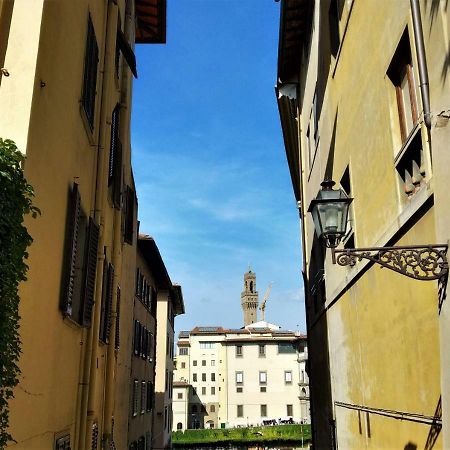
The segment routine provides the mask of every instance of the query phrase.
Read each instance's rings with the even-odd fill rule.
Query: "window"
[[[100,325],[99,334],[99,338],[103,343],[107,344],[109,343],[111,324],[112,301],[113,293],[114,267],[112,264],[105,261],[104,267],[103,280],[102,300],[101,309]]]
[[[242,357],[243,355],[243,350],[242,345],[236,345],[236,356],[238,357]]]
[[[215,360],[211,360],[211,366],[215,366]]]
[[[193,373],[193,382],[197,382],[197,373]]]
[[[330,48],[332,55],[336,58],[339,49],[340,43],[339,23],[338,0],[331,0],[329,8],[329,24],[330,44]]]
[[[288,404],[287,406],[286,404],[287,410],[287,414],[285,415],[292,417],[293,415],[293,406],[292,404]]]
[[[285,371],[284,374],[284,379],[286,384],[291,384],[292,382],[292,371]]]
[[[185,347],[179,349],[179,355],[188,355],[188,348],[183,348]]]
[[[206,395],[206,387],[202,387],[202,395]]]
[[[261,417],[267,417],[267,405],[263,404],[264,405],[260,405],[260,413]]]
[[[215,342],[200,342],[200,349],[213,349],[215,346]]]
[[[66,435],[57,439],[55,443],[55,450],[69,450],[71,449],[70,444],[70,434],[69,434],[67,435]]]
[[[146,408],[147,412],[151,411],[153,407],[154,397],[154,387],[152,382],[151,381],[147,381],[147,389]]]
[[[132,415],[133,417],[137,416],[138,410],[138,394],[139,384],[138,380],[135,379],[133,384],[132,397]]]
[[[195,360],[193,360],[193,366],[197,366],[197,361]]]
[[[410,44],[408,30],[405,30],[394,55],[387,73],[395,89],[398,113],[401,139],[402,143],[406,142],[408,136],[418,121],[418,112],[416,96],[414,75],[413,71]]]
[[[215,387],[211,387],[211,395],[215,395]]]
[[[267,391],[266,386],[260,386],[260,392],[264,393],[265,392]]]
[[[135,197],[135,193],[133,189],[129,186],[126,187],[125,200],[124,225],[124,241],[131,245],[133,244],[134,228],[134,223]],[[146,303],[148,306],[148,290],[147,288],[146,297]]]
[[[142,381],[141,384],[141,414],[144,414],[146,410],[147,392],[147,383],[144,381]]]
[[[81,209],[81,199],[78,184],[74,183],[73,187],[69,194],[67,213],[66,245],[64,257],[64,269],[62,275],[63,293],[61,297],[60,309],[65,317],[69,317],[81,325],[87,327],[91,325],[96,276],[99,228],[92,218],[87,218]]]
[[[259,356],[261,357],[265,357],[265,346],[264,344],[260,344],[259,347]]]
[[[202,366],[206,366],[206,360],[202,360]]]
[[[202,373],[202,381],[206,381],[206,373]]]
[[[137,444],[137,450],[145,450],[145,437],[143,436],[139,438]]]
[[[211,405],[210,408],[210,412],[213,413],[215,412],[215,405]]]
[[[259,374],[259,384],[262,385],[266,384],[267,382],[267,372],[265,371],[260,371]]]
[[[343,239],[344,244],[344,248],[355,248],[354,215],[353,207],[353,203],[349,205],[349,209],[347,225],[346,233]],[[341,179],[340,184],[342,188],[349,197],[351,197],[352,193],[350,175],[350,170],[349,166],[347,166]]]
[[[215,381],[216,380],[215,373],[211,373],[211,381]]]
[[[178,393],[177,396],[178,399],[183,399],[183,394],[182,393]]]
[[[237,405],[237,417],[243,417],[244,413],[244,410],[243,405]]]
[[[85,52],[83,84],[82,99],[82,105],[89,125],[92,132],[94,127],[95,105],[98,59],[98,47],[94,28],[90,14],[88,20],[86,44]]]
[[[197,405],[192,405],[192,413],[197,413]]]
[[[186,363],[184,362],[181,363],[181,367],[183,370],[186,366]]]
[[[116,208],[120,208],[121,204],[122,176],[122,145],[119,136],[120,114],[120,106],[118,103],[112,112],[111,121],[110,153],[109,157],[108,176],[108,186],[111,188],[110,193],[113,203]],[[133,197],[132,201],[134,202],[134,191],[132,191]],[[134,216],[134,208],[133,210],[133,218]]]
[[[91,450],[98,450],[98,425],[97,423],[93,423],[91,431]]]
[[[236,390],[237,393],[243,393],[243,387],[237,387]],[[219,389],[220,391],[220,388]]]
[[[281,342],[279,343],[278,344],[278,353],[296,353],[296,352],[295,348],[291,342]]]
[[[120,311],[121,295],[121,291],[119,286],[117,287],[116,296],[116,321],[115,326],[116,324],[115,333],[115,349],[119,351],[120,345]]]
[[[177,430],[179,431],[183,429],[183,426],[181,422],[178,422],[177,425]]]
[[[243,384],[243,372],[241,371],[239,371],[235,373],[235,376],[236,384],[241,385]]]

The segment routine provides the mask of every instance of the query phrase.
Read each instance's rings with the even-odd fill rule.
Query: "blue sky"
[[[274,90],[276,78],[279,14],[279,3],[269,0],[168,0],[166,45],[141,45],[136,48],[139,78],[134,83],[132,127],[133,163],[139,201],[140,231],[154,236],[173,282],[182,284],[187,314],[176,319],[176,330],[190,329],[197,325],[221,325],[227,327],[241,327],[243,323],[240,301],[244,273],[250,265],[257,277],[257,287],[262,298],[269,282],[275,282],[266,309],[266,319],[288,329],[306,331],[301,274],[301,253],[298,216],[285,156]]]

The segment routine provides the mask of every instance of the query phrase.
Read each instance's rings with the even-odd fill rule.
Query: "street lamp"
[[[336,182],[326,179],[321,184],[322,188],[317,195],[316,199],[312,200],[308,210],[312,215],[316,231],[318,237],[324,239],[325,243],[328,248],[336,248],[340,242],[346,231],[349,206],[353,199],[348,197],[346,193],[341,189],[336,190],[332,188]]]
[[[315,199],[311,201],[308,212],[311,212],[317,236],[325,241],[325,246],[332,249],[332,263],[344,266],[353,266],[364,258],[391,270],[417,280],[439,280],[440,288],[439,292],[440,302],[445,298],[445,287],[448,276],[447,244],[434,244],[414,246],[374,247],[336,250],[346,230],[349,205],[352,201],[342,189],[332,189],[335,183],[330,180],[326,180],[321,183],[322,188]]]

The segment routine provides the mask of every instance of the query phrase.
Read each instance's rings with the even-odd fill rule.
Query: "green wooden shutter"
[[[78,186],[78,184],[74,183],[69,202],[68,225],[66,239],[65,272],[65,287],[61,301],[61,309],[64,315],[68,316],[72,316],[72,307],[74,292],[74,280],[75,276],[78,245],[81,211],[81,201]]]
[[[116,318],[115,339],[115,349],[118,350],[120,346],[120,315],[121,295],[121,290],[119,286],[117,288],[117,299],[116,314]]]
[[[96,86],[98,62],[98,47],[94,28],[90,14],[88,20],[87,34],[85,55],[84,68],[83,90],[82,97],[82,104],[92,131],[94,126],[95,108]]]
[[[89,327],[91,325],[95,291],[98,244],[99,240],[99,227],[92,218],[89,218],[88,233],[86,244],[86,262],[85,266],[84,289],[82,315],[81,319],[83,326]]]

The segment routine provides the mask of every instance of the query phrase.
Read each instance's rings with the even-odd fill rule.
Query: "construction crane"
[[[261,320],[264,321],[265,319],[265,309],[266,303],[269,297],[271,290],[273,282],[270,282],[267,289],[265,293],[261,304],[259,307],[259,308],[261,312]]]

